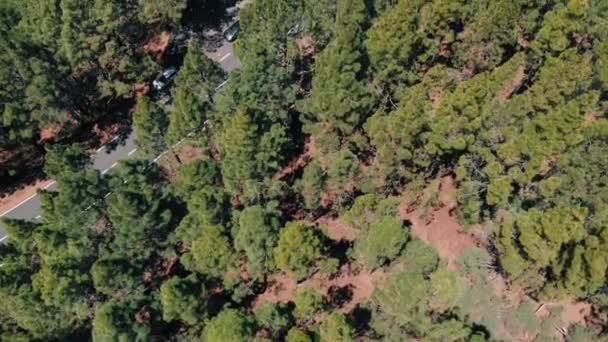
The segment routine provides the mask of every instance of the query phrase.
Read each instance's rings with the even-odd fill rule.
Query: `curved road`
[[[122,143],[116,145],[111,147],[107,145],[100,148],[92,155],[93,168],[105,173],[115,166],[119,160],[128,159],[135,156],[136,148],[134,141],[134,134],[132,131]],[[35,220],[40,218],[40,197],[35,193],[11,209],[5,212],[0,214],[0,218],[10,218],[30,220]],[[218,62],[225,71],[229,72],[240,67],[240,62],[234,53],[232,44],[228,42],[224,42],[222,46],[213,51],[205,51],[205,54],[214,61]],[[5,228],[0,220],[0,242],[5,241],[8,237]],[[55,182],[51,182],[45,189],[56,192],[57,188]],[[113,145],[113,141],[108,145]]]

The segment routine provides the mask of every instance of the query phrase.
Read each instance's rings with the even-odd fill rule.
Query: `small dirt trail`
[[[298,158],[289,162],[287,166],[275,173],[272,178],[274,180],[279,180],[298,171],[306,166],[310,160],[314,151],[314,141],[310,138],[305,144],[303,153],[298,156]]]

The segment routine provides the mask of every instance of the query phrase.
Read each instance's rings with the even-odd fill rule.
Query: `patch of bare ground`
[[[24,186],[18,190],[9,195],[0,198],[0,215],[11,209],[29,197],[35,194],[37,190],[42,189],[52,181],[45,179],[40,179],[42,180],[37,180],[32,184]]]
[[[39,143],[43,143],[47,141],[53,140],[61,130],[63,126],[59,125],[52,125],[41,129],[39,135]]]
[[[592,307],[590,303],[582,301],[578,301],[570,299],[563,299],[563,300],[552,302],[546,302],[542,303],[536,302],[538,305],[535,313],[539,318],[544,319],[548,317],[553,310],[561,310],[560,318],[562,327],[567,327],[573,324],[585,324],[587,319],[592,314]]]
[[[371,296],[375,288],[374,284],[384,279],[384,273],[381,269],[371,272],[364,269],[354,272],[348,264],[342,266],[337,275],[331,277],[326,274],[317,273],[312,277],[302,282],[298,283],[286,274],[278,274],[271,277],[268,286],[264,292],[257,296],[253,302],[253,308],[256,309],[266,302],[279,303],[286,303],[292,301],[296,293],[310,287],[317,289],[319,292],[328,297],[329,301],[342,312],[347,313],[351,312],[357,305],[363,302]]]
[[[316,289],[328,298],[331,305],[337,308],[344,313],[349,313],[359,304],[363,302],[373,294],[376,283],[383,280],[386,274],[381,270],[370,271],[366,269],[352,269],[350,264],[344,264],[334,276],[323,273],[316,273],[311,277],[299,283],[284,273],[276,274],[270,277],[266,290],[255,298],[253,302],[253,309],[257,308],[266,302],[279,303],[285,303],[293,301],[295,294],[303,289],[311,287]],[[334,241],[347,240],[352,241],[355,237],[355,231],[337,219],[326,217],[317,219],[318,224],[327,226],[329,237]]]
[[[164,51],[167,47],[170,41],[171,33],[164,31],[146,40],[146,42],[143,46],[142,49],[144,53],[148,53],[154,55],[158,59],[160,59]]]
[[[399,209],[400,216],[411,223],[411,230],[412,234],[436,248],[441,258],[446,261],[450,269],[455,270],[458,257],[466,250],[470,248],[480,246],[481,242],[473,235],[464,231],[458,221],[456,213],[456,199],[455,201],[456,189],[453,177],[449,176],[441,178],[439,190],[440,192],[439,198],[440,206],[429,213],[424,208],[411,206],[407,201],[403,201]]]
[[[520,65],[516,71],[514,77],[505,84],[500,92],[498,96],[498,100],[502,102],[506,101],[508,99],[516,92],[520,89],[526,79],[527,75],[525,71],[525,65]]]
[[[594,112],[591,112],[586,115],[585,116],[582,124],[582,128],[585,128],[590,126],[598,120],[598,113]]]
[[[349,226],[345,224],[339,219],[326,216],[323,216],[316,220],[316,223],[320,226],[326,227],[327,233],[330,239],[337,241],[343,240],[350,241],[354,241],[356,237],[356,233],[354,229]]]
[[[184,143],[175,148],[174,150],[182,164],[188,164],[194,161],[202,158],[205,152],[203,148],[186,143]]]
[[[171,181],[175,180],[176,170],[180,165],[185,165],[200,159],[205,155],[205,151],[203,148],[186,143],[183,143],[164,154],[160,160],[159,164],[163,170],[167,178]]]

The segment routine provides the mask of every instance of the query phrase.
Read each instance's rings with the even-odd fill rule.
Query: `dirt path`
[[[300,169],[304,168],[310,160],[314,151],[314,141],[310,138],[305,144],[303,153],[299,155],[297,159],[290,161],[287,166],[286,166],[274,174],[272,178],[274,180],[279,180],[285,177],[294,173]]]

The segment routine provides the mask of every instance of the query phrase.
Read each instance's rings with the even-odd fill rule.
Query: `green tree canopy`
[[[253,336],[255,323],[251,317],[235,309],[225,309],[206,324],[203,337],[205,341],[214,342],[222,342],[226,341],[237,342],[244,342],[250,340]]]
[[[285,227],[280,231],[279,240],[274,252],[275,259],[278,267],[282,270],[291,273],[295,278],[300,279],[304,278],[310,274],[312,268],[322,255],[323,247],[322,241],[314,227],[304,221],[295,221],[287,223]]]

